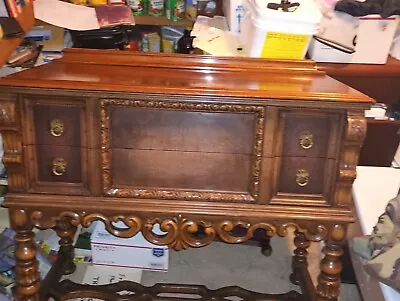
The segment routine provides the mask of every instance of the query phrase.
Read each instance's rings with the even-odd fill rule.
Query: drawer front
[[[324,186],[324,176],[326,160],[318,158],[309,158],[287,157],[286,158],[282,158],[279,179],[278,192],[302,194],[322,194]]]
[[[103,193],[108,196],[162,199],[234,202],[257,202],[259,198],[259,181],[261,170],[264,120],[264,107],[225,104],[219,105],[179,102],[170,103],[160,100],[155,107],[153,102],[103,99],[101,106],[101,137]]]
[[[24,131],[24,145],[55,145],[64,146],[87,147],[87,130],[86,101],[83,99],[53,96],[40,95],[38,96],[27,96],[24,100],[25,107],[23,120],[26,131]]]
[[[89,195],[88,182],[88,166],[87,168],[88,149],[75,147],[63,146],[35,145],[37,146],[25,146],[28,165],[30,192],[34,192],[60,194],[68,194]]]
[[[38,180],[42,182],[57,182],[80,183],[82,182],[81,162],[82,162],[81,153],[81,148],[58,146],[46,146],[38,145],[36,148],[36,152],[38,172]]]
[[[81,109],[80,107],[56,105],[51,105],[35,104],[33,107],[33,122],[35,130],[35,134],[36,144],[49,145],[56,145],[79,146],[81,145],[81,139],[80,135],[81,129]]]
[[[300,113],[288,111],[289,112],[282,112],[280,118],[280,128],[282,132],[280,136],[280,140],[278,144],[278,156],[303,157],[326,158],[337,158],[339,149],[339,114],[327,114],[309,111]]]
[[[273,196],[271,204],[312,205],[328,205],[331,199],[336,177],[337,164],[336,160],[320,158],[294,157],[275,158],[275,180]]]

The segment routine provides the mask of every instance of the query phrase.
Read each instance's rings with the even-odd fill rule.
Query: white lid
[[[271,9],[267,7],[268,3],[274,3],[279,4],[282,2],[279,0],[248,0],[252,11],[256,14],[258,18],[265,19],[269,21],[290,22],[296,22],[318,24],[322,18],[322,14],[319,9],[314,0],[289,0],[293,3],[298,2],[300,5],[294,11],[286,12],[279,10]]]

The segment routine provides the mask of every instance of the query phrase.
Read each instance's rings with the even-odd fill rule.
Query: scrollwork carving
[[[101,214],[94,213],[87,215],[82,218],[82,224],[84,227],[88,227],[95,221],[102,221],[104,224],[107,231],[115,236],[123,238],[129,238],[134,236],[140,231],[142,223],[140,217],[130,215],[128,216],[119,215],[111,217],[107,217]],[[113,224],[119,222],[123,222],[125,227],[121,228]]]
[[[328,227],[322,224],[309,224],[307,228],[302,227],[298,224],[297,223],[289,222],[290,223],[285,223],[283,224],[279,227],[277,232],[279,236],[283,237],[287,235],[289,230],[287,229],[292,228],[296,231],[304,233],[305,237],[309,240],[314,242],[318,242],[324,240],[328,236],[329,232]]]
[[[167,245],[176,250],[183,250],[189,247],[201,247],[209,244],[215,239],[216,232],[212,224],[204,221],[198,221],[189,220],[180,216],[176,218],[161,220],[158,218],[147,220],[142,231],[145,238],[152,243],[160,245]],[[153,232],[153,228],[156,223],[160,223],[160,230],[167,234],[162,235],[158,235]],[[200,224],[204,230],[204,237],[194,237],[193,234],[198,233]]]
[[[161,298],[162,300],[169,299],[187,301],[195,299],[192,296],[196,296],[195,300],[203,301],[208,300],[227,300],[236,299],[245,301],[262,300],[268,301],[275,300],[301,300],[301,294],[295,291],[290,291],[286,293],[276,294],[267,294],[250,291],[237,286],[231,286],[213,290],[209,289],[205,286],[199,285],[175,284],[169,284],[159,283],[150,287],[144,286],[138,283],[126,281],[122,281],[114,284],[96,286],[94,291],[94,286],[74,283],[69,280],[63,280],[60,284],[60,289],[63,294],[63,300],[68,300],[80,297],[97,299],[110,301],[131,301],[148,300],[146,301],[160,300],[160,294],[167,294],[171,297]]]
[[[250,222],[239,219],[228,219],[222,218],[218,219],[196,218],[191,218],[180,215],[172,217],[144,217],[140,215],[124,214],[109,216],[98,213],[87,213],[83,212],[64,211],[54,216],[51,212],[44,212],[40,210],[34,210],[29,215],[30,222],[36,227],[42,229],[54,228],[58,222],[67,218],[74,227],[80,224],[85,227],[89,227],[94,221],[99,221],[103,222],[107,231],[117,237],[128,238],[134,236],[140,231],[148,241],[157,245],[167,245],[176,250],[182,250],[192,247],[202,247],[208,245],[218,237],[224,242],[229,243],[242,243],[252,238],[256,230],[260,229],[264,230],[267,237],[271,237],[277,234],[280,236],[286,236],[290,228],[303,233],[308,240],[317,242],[326,239],[329,233],[329,225],[322,224],[315,222],[286,222],[280,221],[270,222],[264,221]],[[233,233],[235,227],[242,227],[242,234]],[[155,233],[154,228],[157,223],[162,233]],[[339,233],[340,228],[337,227],[332,229]],[[122,226],[117,225],[118,222],[123,222]]]
[[[270,237],[274,236],[276,233],[276,227],[271,224],[267,223],[259,223],[251,225],[250,223],[246,223],[241,221],[236,222],[228,221],[223,221],[218,223],[216,229],[217,227],[217,232],[219,237],[225,242],[230,243],[241,243],[248,240],[253,237],[254,231],[257,229],[261,229],[265,230],[267,236]],[[234,236],[231,232],[237,225],[247,230],[245,236]]]
[[[135,100],[103,99],[101,102],[100,120],[101,124],[101,161],[102,167],[103,189],[104,194],[108,196],[119,197],[131,197],[149,199],[149,198],[162,199],[187,200],[222,201],[239,202],[252,202],[258,199],[261,169],[261,165],[263,145],[265,108],[261,106],[226,104],[191,103],[183,102],[147,101]],[[125,106],[141,108],[192,111],[215,112],[247,113],[256,115],[255,132],[253,151],[254,158],[252,164],[252,169],[251,173],[252,177],[250,193],[235,193],[213,192],[170,190],[164,190],[133,188],[121,188],[112,186],[112,178],[110,169],[112,158],[110,148],[110,135],[108,109],[109,106]]]
[[[64,218],[70,218],[70,222],[73,226],[77,226],[81,224],[81,218],[84,213],[78,213],[71,211],[64,211],[59,214],[60,215],[54,216],[53,216],[42,211],[38,210],[34,211],[30,214],[30,219],[33,225],[38,228],[41,229],[45,229],[54,228],[59,220],[63,219]]]

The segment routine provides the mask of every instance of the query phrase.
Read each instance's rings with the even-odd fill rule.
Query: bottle
[[[189,54],[195,53],[194,52],[193,41],[194,37],[191,37],[191,35],[192,27],[188,26],[189,27],[185,27],[184,33],[182,37],[179,40],[177,46],[178,44],[178,53]]]

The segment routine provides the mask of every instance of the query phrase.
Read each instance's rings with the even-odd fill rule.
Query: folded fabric
[[[366,271],[371,275],[377,278],[382,282],[392,287],[400,292],[400,193],[397,197],[389,201],[384,213],[379,217],[378,222],[374,228],[373,233],[369,236],[358,237],[353,239],[353,251],[364,258],[368,260],[367,264],[364,266]]]
[[[347,13],[353,16],[359,17],[368,15],[373,14],[378,14],[385,18],[395,15],[400,15],[400,0],[366,0],[365,2],[361,2],[356,0],[342,0],[337,2],[335,6],[335,10]]]
[[[382,282],[400,292],[400,242],[385,252],[371,260],[367,263],[364,267],[369,274],[378,278]]]

